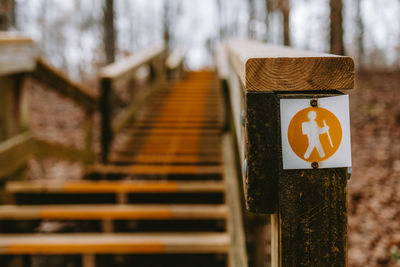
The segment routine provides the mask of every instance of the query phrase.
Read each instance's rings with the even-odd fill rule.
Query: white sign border
[[[349,114],[349,99],[348,95],[340,95],[342,96],[323,97],[318,99],[318,106],[326,109],[332,112],[338,119],[342,128],[342,141],[337,151],[331,157],[324,161],[319,162],[319,168],[331,168],[350,167],[352,166],[351,153],[350,119]],[[305,108],[310,107],[310,99],[280,99],[281,138],[282,142],[282,151],[283,169],[312,169],[310,162],[305,161],[296,155],[291,148],[289,143],[287,134],[290,121],[296,113]]]

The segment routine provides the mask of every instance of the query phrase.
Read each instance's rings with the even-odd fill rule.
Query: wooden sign
[[[349,122],[349,103],[347,94],[342,96],[328,97],[313,99],[280,99],[281,129],[283,169],[307,169],[326,168],[351,167],[350,123]]]

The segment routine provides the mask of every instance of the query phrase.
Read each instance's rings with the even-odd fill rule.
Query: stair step
[[[221,181],[146,181],[140,180],[118,181],[70,181],[62,182],[42,180],[38,180],[36,181],[14,181],[6,183],[6,191],[9,193],[90,193],[144,193],[176,193],[217,192],[222,193],[225,189],[225,184]]]
[[[169,176],[178,175],[222,175],[222,170],[221,166],[201,166],[175,165],[162,165],[158,166],[150,165],[138,165],[140,164],[134,165],[123,166],[111,165],[91,165],[86,168],[87,173],[106,174],[116,174],[139,175],[171,175]]]
[[[184,219],[188,220],[195,219],[225,219],[227,215],[227,205],[127,205],[56,205],[26,206],[6,205],[0,206],[0,220],[27,220],[50,219],[79,220],[123,220],[127,219],[172,220]]]
[[[121,163],[152,164],[216,164],[221,163],[221,157],[215,156],[210,156],[188,155],[152,155],[140,154],[132,156],[126,155],[116,154],[112,154],[114,155],[110,155],[110,162],[117,163]]]
[[[74,234],[0,234],[0,254],[70,254],[147,254],[192,253],[228,253],[229,247],[229,235],[226,233],[145,233],[124,233],[90,234],[84,233]]]

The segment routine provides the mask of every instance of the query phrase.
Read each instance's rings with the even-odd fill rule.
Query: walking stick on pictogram
[[[333,145],[329,131],[329,130],[326,132],[330,143],[331,147],[333,147]],[[327,127],[325,120],[323,120],[324,126],[325,127]]]

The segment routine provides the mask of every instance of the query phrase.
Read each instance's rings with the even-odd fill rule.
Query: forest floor
[[[400,266],[391,255],[391,249],[400,248],[400,73],[391,73],[366,72],[357,74],[356,89],[350,92],[352,143],[353,171],[348,187],[349,213],[349,267]],[[76,106],[48,91],[34,86],[31,95],[32,102],[31,111],[31,127],[34,133],[40,137],[70,145],[81,146],[82,134],[82,112]],[[51,160],[32,160],[31,165],[31,177],[36,178],[63,179],[76,179],[80,177],[81,167],[76,164],[61,163]]]
[[[386,73],[367,72],[356,75],[356,88],[350,94],[351,116],[352,146],[353,173],[348,185],[349,222],[349,265],[354,267],[369,266],[396,266],[396,262],[391,255],[390,250],[400,249],[400,73]]]

